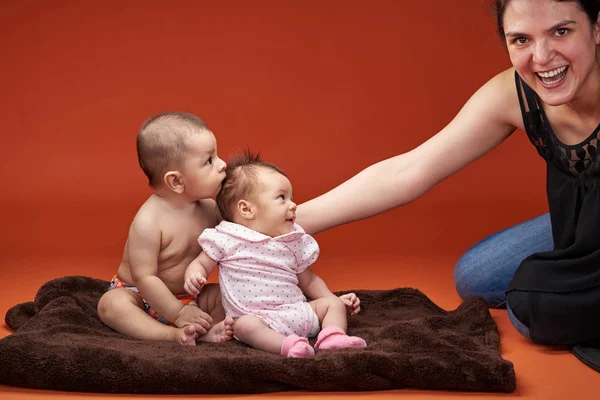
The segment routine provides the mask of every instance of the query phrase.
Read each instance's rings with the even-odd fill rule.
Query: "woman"
[[[600,67],[597,48],[600,43],[599,0],[495,0],[495,6],[499,33],[506,45],[513,67],[492,78],[475,93],[451,122],[437,134],[414,150],[372,165],[330,192],[299,206],[296,220],[309,234],[380,213],[416,199],[436,184],[494,148],[518,128],[524,130],[547,164],[547,191],[550,213],[492,236],[475,246],[459,260],[455,274],[457,290],[462,297],[482,296],[494,307],[506,305],[512,322],[521,333],[539,343],[574,345],[600,339],[600,170],[600,161],[597,150],[600,132]],[[583,346],[574,346],[575,353],[593,367],[599,360],[582,353]],[[489,267],[490,257],[496,260],[496,266]],[[487,263],[481,262],[483,253]]]

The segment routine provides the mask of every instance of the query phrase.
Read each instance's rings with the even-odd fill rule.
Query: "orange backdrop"
[[[432,1],[310,1],[306,2],[246,1],[209,2],[117,1],[107,2],[4,0],[0,5],[1,96],[2,144],[0,152],[4,182],[0,194],[3,225],[1,240],[3,253],[38,255],[111,255],[117,264],[131,218],[149,193],[135,154],[135,133],[145,118],[163,110],[185,110],[201,116],[216,135],[222,157],[248,145],[289,172],[299,202],[326,191],[376,161],[410,150],[446,125],[473,92],[488,79],[510,64],[496,33],[488,0]],[[545,211],[543,164],[520,131],[500,148],[443,183],[415,203],[373,219],[328,232],[318,237],[326,253],[361,252],[377,243],[377,252],[461,252],[478,237]]]

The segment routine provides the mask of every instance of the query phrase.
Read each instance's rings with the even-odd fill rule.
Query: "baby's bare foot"
[[[186,326],[175,330],[175,341],[183,345],[194,346],[196,345],[196,340],[197,334],[195,329],[191,324]]]
[[[207,333],[199,337],[198,336],[198,341],[209,342],[224,342],[232,339],[233,335],[233,325],[234,321],[231,317],[227,317],[222,321],[210,328]]]

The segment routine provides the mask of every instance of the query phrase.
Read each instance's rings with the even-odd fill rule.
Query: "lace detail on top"
[[[547,119],[537,94],[515,73],[515,77],[518,95],[527,135],[539,153],[547,162],[552,163],[565,173],[584,180],[600,179],[600,160],[598,156],[598,147],[600,143],[600,124],[588,138],[576,145],[567,145],[561,142],[555,134]]]

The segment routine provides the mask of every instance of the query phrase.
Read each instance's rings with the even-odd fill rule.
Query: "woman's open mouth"
[[[554,87],[560,84],[565,78],[568,70],[568,66],[564,66],[557,68],[550,71],[542,72],[537,72],[535,73],[545,87]]]

